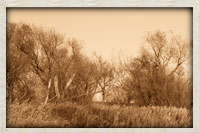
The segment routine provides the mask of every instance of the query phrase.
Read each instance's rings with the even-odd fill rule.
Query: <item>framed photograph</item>
[[[0,130],[3,132],[146,132],[169,132],[192,133],[200,132],[200,67],[200,0],[168,0],[164,1],[158,0],[69,0],[31,0],[27,1],[13,0],[4,0],[0,2],[0,69]]]

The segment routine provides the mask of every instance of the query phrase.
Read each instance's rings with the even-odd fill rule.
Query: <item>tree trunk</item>
[[[59,77],[55,76],[54,81],[54,86],[57,99],[60,100],[61,97],[60,92],[58,86],[58,78]]]
[[[50,79],[48,84],[47,93],[46,100],[45,98],[44,104],[47,104],[49,98],[49,94],[51,86],[51,80],[53,79]]]
[[[102,99],[104,103],[105,100],[105,87],[103,87],[102,90]]]
[[[66,84],[65,89],[66,90],[67,90],[69,86],[70,86],[72,82],[74,77],[75,77],[75,74],[73,74],[71,78],[70,78]]]
[[[169,106],[169,99],[168,101],[169,96],[167,88],[168,79],[170,78],[166,77],[164,81],[164,86],[163,87],[166,101],[167,106]]]

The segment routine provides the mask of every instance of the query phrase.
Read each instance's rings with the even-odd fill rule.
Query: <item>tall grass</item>
[[[7,106],[7,127],[192,127],[192,115],[191,111],[185,108],[167,107],[158,107],[152,106],[146,107],[126,106],[112,105],[112,106],[100,104],[93,104],[90,106],[85,106],[77,105],[70,103],[62,103],[58,104],[48,104],[45,106],[41,105],[21,104],[22,105],[12,104]]]

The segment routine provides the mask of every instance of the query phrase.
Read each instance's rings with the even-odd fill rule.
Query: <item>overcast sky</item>
[[[10,22],[20,22],[20,21],[38,25],[45,25],[49,27],[55,28],[56,32],[63,33],[68,37],[73,37],[83,42],[83,45],[88,55],[91,55],[95,50],[97,54],[101,54],[104,58],[109,59],[118,57],[120,52],[125,57],[129,56],[134,56],[138,55],[142,42],[143,37],[146,32],[151,31],[160,30],[168,32],[171,30],[177,34],[179,34],[186,38],[191,39],[192,35],[191,33],[192,31],[191,22],[192,17],[191,10],[185,9],[130,9],[132,8],[127,9],[123,8],[119,9],[74,9],[69,9],[65,8],[59,9],[54,9],[46,8],[40,9],[36,8],[24,9],[8,9],[7,21]]]

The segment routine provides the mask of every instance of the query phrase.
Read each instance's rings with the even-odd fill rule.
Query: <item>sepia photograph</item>
[[[193,128],[193,68],[192,64],[193,60],[193,8],[177,8],[6,8],[6,127],[9,128]]]

